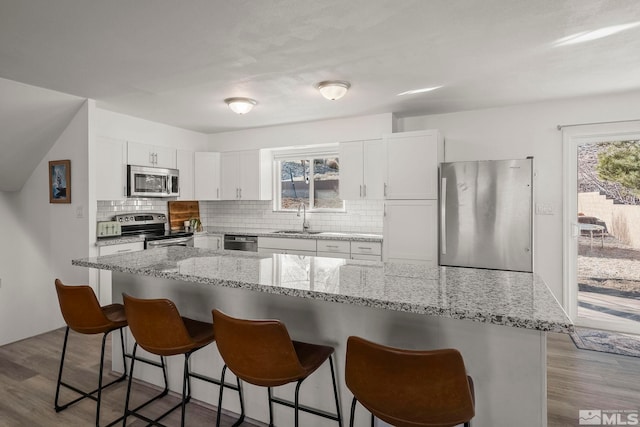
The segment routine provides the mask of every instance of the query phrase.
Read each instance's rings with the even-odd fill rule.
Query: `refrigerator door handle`
[[[441,237],[441,254],[446,254],[446,198],[447,178],[441,178],[440,201],[440,217],[441,225],[440,223]]]

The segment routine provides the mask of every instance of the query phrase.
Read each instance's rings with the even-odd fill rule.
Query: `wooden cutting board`
[[[168,214],[171,231],[184,229],[184,222],[195,218],[200,220],[199,203],[198,201],[168,201]]]

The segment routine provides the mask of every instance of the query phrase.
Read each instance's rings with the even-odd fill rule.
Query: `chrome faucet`
[[[302,229],[303,233],[307,232],[310,227],[309,223],[306,218],[306,206],[302,203],[301,203],[298,208],[297,216],[300,217],[300,210],[302,207],[303,213],[303,218]]]

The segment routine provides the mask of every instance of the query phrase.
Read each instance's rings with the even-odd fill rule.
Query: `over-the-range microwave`
[[[171,169],[131,165],[127,165],[127,197],[175,197],[179,196],[179,171],[176,169]]]

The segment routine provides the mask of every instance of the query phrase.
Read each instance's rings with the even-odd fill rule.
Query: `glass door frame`
[[[563,307],[572,321],[578,326],[624,332],[637,333],[637,321],[632,325],[628,322],[600,321],[578,318],[578,300],[577,267],[579,226],[577,220],[577,197],[578,191],[577,184],[577,159],[579,146],[592,143],[640,139],[640,121],[635,122],[586,125],[562,128],[563,136],[563,236]]]

